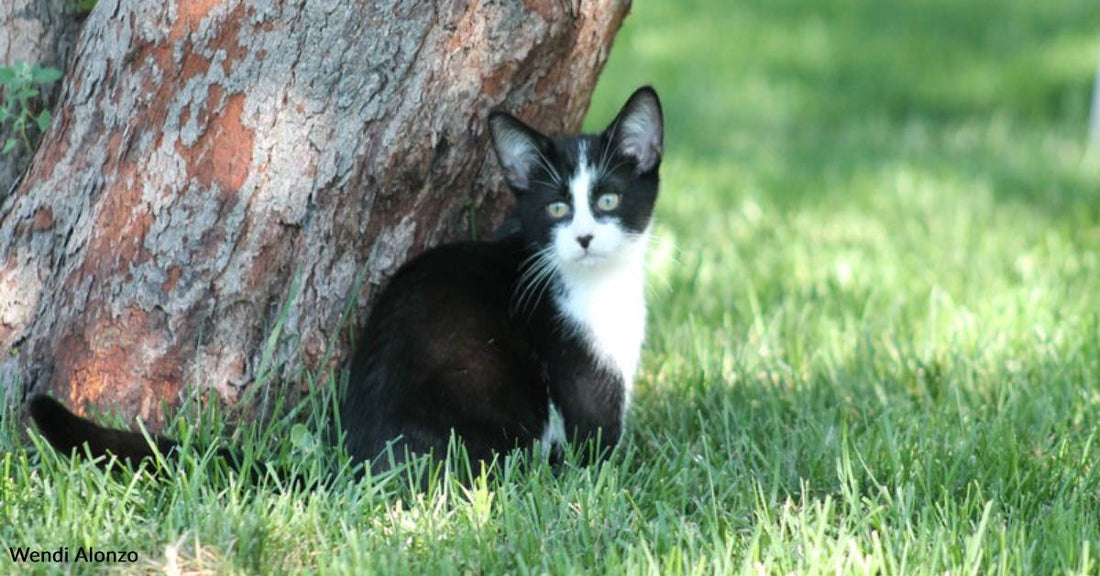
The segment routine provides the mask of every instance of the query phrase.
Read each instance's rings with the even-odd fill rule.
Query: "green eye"
[[[564,202],[558,201],[550,204],[546,208],[549,215],[553,218],[558,219],[563,218],[570,213],[570,206]]]
[[[602,211],[608,211],[613,210],[619,206],[621,198],[619,194],[610,192],[605,192],[598,197],[597,202],[597,208]]]

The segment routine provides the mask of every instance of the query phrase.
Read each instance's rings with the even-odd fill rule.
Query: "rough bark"
[[[439,1],[251,0],[100,0],[82,33],[54,120],[25,178],[0,211],[0,378],[21,380],[24,389],[49,390],[81,411],[94,403],[160,423],[160,401],[175,402],[184,388],[212,389],[231,402],[258,376],[264,345],[297,276],[300,290],[289,306],[272,362],[283,377],[298,378],[301,368],[314,369],[330,354],[336,364],[346,355],[347,337],[333,334],[358,272],[365,267],[367,280],[353,300],[362,320],[372,293],[404,261],[432,244],[489,231],[510,203],[489,151],[484,117],[499,104],[552,131],[575,131],[630,0]]]
[[[0,5],[0,65],[10,65],[20,61],[64,70],[75,42],[79,27],[76,3],[72,0],[4,0]],[[23,173],[31,159],[32,153],[23,146],[16,150],[0,157],[0,198],[7,194],[17,179]],[[56,84],[48,89],[41,97],[46,106],[52,106],[59,90]]]

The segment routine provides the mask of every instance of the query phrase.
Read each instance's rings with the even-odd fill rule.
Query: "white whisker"
[[[513,313],[528,313],[530,303],[532,309],[537,306],[545,289],[549,285],[549,281],[557,271],[557,267],[554,257],[552,246],[547,246],[528,257],[521,265],[522,271],[513,294],[511,308]]]
[[[615,143],[615,134],[620,124],[617,121],[612,127],[610,134],[608,136],[608,140],[603,149],[600,160],[597,166],[597,173],[602,176],[606,174],[605,169],[607,165],[606,162],[613,157],[614,152],[618,150],[618,147]],[[614,144],[614,150],[612,147]]]
[[[542,273],[532,282],[532,290],[528,296],[526,296],[521,306],[521,312],[526,313],[533,312],[537,307],[546,289],[550,284],[557,267],[551,265],[546,267]]]
[[[626,164],[627,160],[622,160],[613,166],[607,173],[611,173],[613,172],[621,166],[625,164]]]
[[[554,167],[537,147],[532,150],[534,150],[540,162],[551,176],[556,185],[561,185],[562,180],[560,175]]]
[[[560,183],[549,182],[542,180],[530,180],[531,183],[535,183],[544,185],[548,187],[554,188],[558,188],[561,186]]]

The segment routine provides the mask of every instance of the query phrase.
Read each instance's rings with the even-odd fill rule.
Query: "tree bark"
[[[485,119],[490,109],[501,104],[548,131],[578,130],[611,41],[629,7],[629,0],[426,1],[264,0],[99,0],[81,36],[55,118],[23,182],[0,210],[0,379],[55,394],[80,411],[91,405],[111,406],[159,426],[161,401],[175,403],[185,388],[212,389],[230,402],[259,377],[265,342],[282,316],[281,336],[271,355],[279,377],[294,379],[331,357],[334,365],[347,355],[348,337],[334,332],[350,294],[362,320],[375,289],[408,258],[437,243],[489,232],[511,202],[489,150]],[[354,281],[362,269],[368,281],[352,296]],[[299,288],[283,316],[282,307],[296,281]]]
[[[64,70],[77,37],[79,26],[75,0],[4,0],[0,5],[0,65],[10,65],[20,61]],[[11,153],[0,156],[0,198],[7,195],[12,186],[23,173],[31,159],[33,152],[21,146]],[[56,85],[47,89],[41,98],[47,107],[52,106],[59,90]]]

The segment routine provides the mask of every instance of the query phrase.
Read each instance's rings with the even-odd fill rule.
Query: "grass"
[[[1088,101],[1100,43],[1100,5],[1093,0],[825,0],[638,2],[617,42],[592,104],[591,128],[601,127],[636,85],[652,81],[663,97],[668,127],[657,233],[664,239],[653,248],[650,330],[628,436],[614,463],[598,468],[570,468],[556,477],[543,465],[508,460],[495,476],[469,478],[463,458],[454,456],[425,493],[409,491],[402,473],[298,495],[269,479],[254,489],[213,460],[211,449],[195,448],[159,483],[126,471],[108,474],[27,443],[11,413],[0,424],[0,571],[11,568],[6,546],[136,548],[142,560],[122,571],[280,572],[285,571],[447,573],[628,571],[654,573],[1098,573],[1100,562],[1100,168],[1082,161]],[[271,423],[227,430],[215,407],[186,406],[173,431],[198,447],[225,436],[272,461],[315,475],[340,468],[340,456],[318,439],[333,401],[324,393]]]

